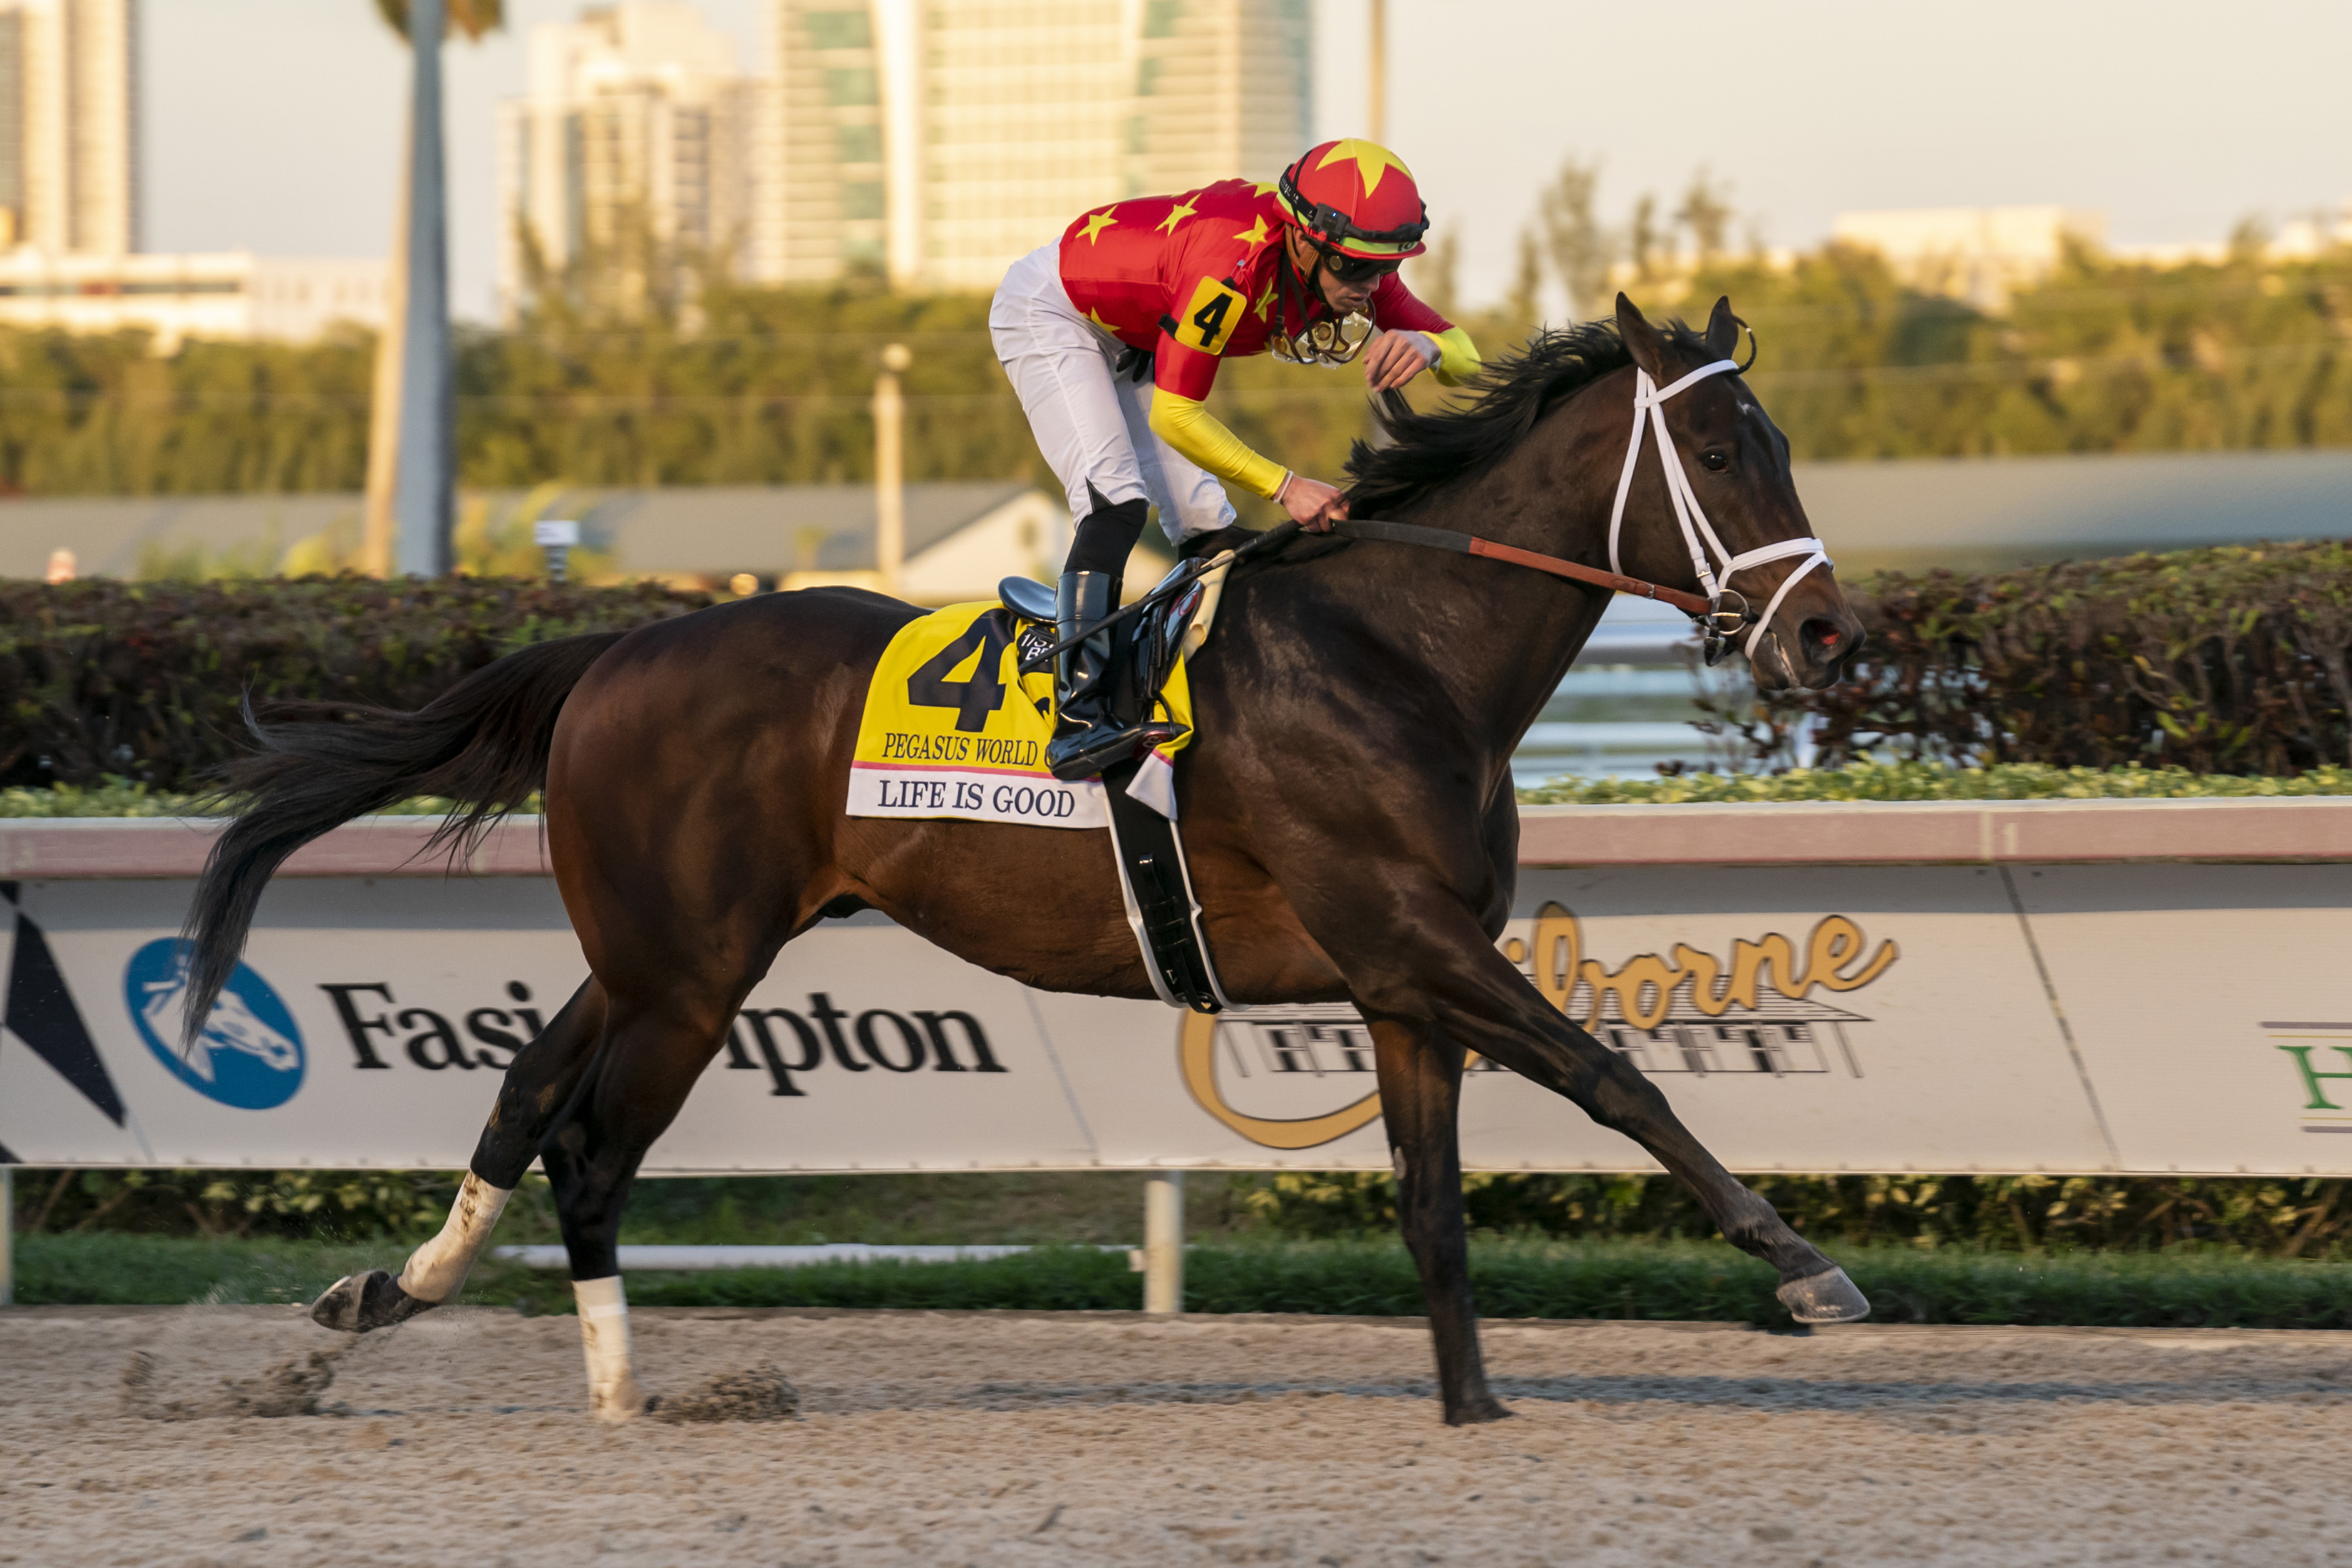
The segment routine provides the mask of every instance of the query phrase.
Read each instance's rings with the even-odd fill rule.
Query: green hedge
[[[1862,584],[1853,598],[1871,637],[1847,682],[1824,693],[1796,693],[1722,721],[1744,731],[1760,758],[1784,754],[1790,727],[1806,715],[1819,716],[1815,742],[1831,763],[1870,753],[1969,764],[2036,763],[2101,768],[2138,762],[2200,773],[2287,776],[2352,760],[2352,542],[2322,542],[2137,555],[1979,575],[1885,574]]]
[[[527,644],[584,632],[625,628],[701,607],[710,598],[649,585],[597,589],[509,580],[375,581],[345,577],[259,583],[130,584],[95,578],[59,586],[0,581],[0,784],[100,786],[117,777],[170,792],[194,789],[244,745],[239,700],[317,699],[415,709],[465,675]]]

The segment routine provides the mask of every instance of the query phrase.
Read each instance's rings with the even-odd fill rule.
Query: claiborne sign
[[[1860,926],[1842,914],[1818,920],[1801,946],[1777,931],[1731,941],[1728,960],[1677,942],[1667,955],[1637,953],[1614,965],[1587,955],[1582,922],[1561,903],[1546,902],[1531,921],[1513,922],[1501,942],[1503,952],[1554,1005],[1644,1073],[1862,1073],[1844,1026],[1869,1022],[1860,1014],[1811,1000],[1814,991],[1857,992],[1883,975],[1900,955],[1892,941],[1868,952]],[[1178,1050],[1185,1087],[1200,1108],[1253,1143],[1273,1150],[1307,1150],[1343,1138],[1380,1116],[1371,1031],[1351,1008],[1326,1005],[1255,1009],[1184,1019]],[[1263,1113],[1302,1099],[1329,1105],[1304,1116]],[[1467,1071],[1501,1070],[1472,1053]]]

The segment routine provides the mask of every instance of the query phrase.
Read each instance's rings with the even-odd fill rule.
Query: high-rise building
[[[0,249],[26,246],[51,255],[120,255],[140,249],[135,91],[137,0],[0,0]]]
[[[1145,0],[1137,40],[1132,103],[1125,125],[1124,195],[1182,191],[1238,174],[1269,181],[1312,143],[1311,38],[1307,0]]]
[[[992,289],[1012,259],[1055,237],[1078,212],[1127,195],[1183,190],[1241,174],[1267,179],[1307,145],[1311,129],[1310,16],[1307,0],[770,0],[770,71],[773,81],[757,155],[761,176],[752,258],[757,275],[788,283],[829,279],[859,266],[881,267],[902,287]]]
[[[501,299],[510,311],[530,282],[531,253],[554,276],[578,264],[593,268],[592,286],[625,300],[667,286],[680,265],[706,258],[740,268],[751,243],[751,148],[756,101],[754,86],[738,72],[731,39],[708,26],[698,7],[670,0],[621,0],[621,4],[583,10],[579,22],[534,26],[529,41],[526,97],[499,105]]]
[[[771,0],[769,14],[769,72],[755,156],[758,184],[752,234],[752,271],[765,280],[786,283],[823,282],[859,268],[882,268],[887,263],[887,231],[881,52],[876,7],[856,0]]]

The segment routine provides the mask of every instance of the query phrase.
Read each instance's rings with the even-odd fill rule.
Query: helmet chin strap
[[[1660,390],[1646,372],[1636,367],[1633,426],[1613,504],[1609,533],[1611,570],[1621,574],[1620,536],[1630,488],[1643,445],[1645,426],[1654,427],[1670,500],[1700,586],[1713,608],[1706,621],[1708,647],[1718,651],[1726,637],[1720,622],[1727,613],[1748,617],[1747,599],[1728,584],[1739,571],[1800,554],[1806,558],[1780,582],[1762,614],[1748,621],[1741,651],[1753,660],[1758,644],[1795,584],[1817,567],[1833,564],[1821,541],[1810,536],[1782,541],[1735,554],[1717,536],[1696,498],[1665,419],[1664,403],[1700,380],[1741,368],[1727,358],[1703,365]],[[1726,612],[1720,607],[1727,592],[1742,602],[1739,612]]]

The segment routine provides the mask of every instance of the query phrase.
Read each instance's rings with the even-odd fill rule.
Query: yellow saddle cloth
[[[1018,674],[1023,636],[1037,648],[1051,645],[1052,629],[1020,622],[998,604],[980,602],[951,605],[912,622],[894,636],[871,679],[850,772],[847,816],[867,817],[961,818],[1071,828],[1104,827],[1108,824],[1100,779],[1066,783],[1053,778],[1045,756],[1055,730],[1051,670]],[[1173,820],[1172,753],[1191,741],[1192,718],[1183,660],[1175,660],[1156,707],[1189,728],[1182,736],[1145,758],[1128,792]]]

